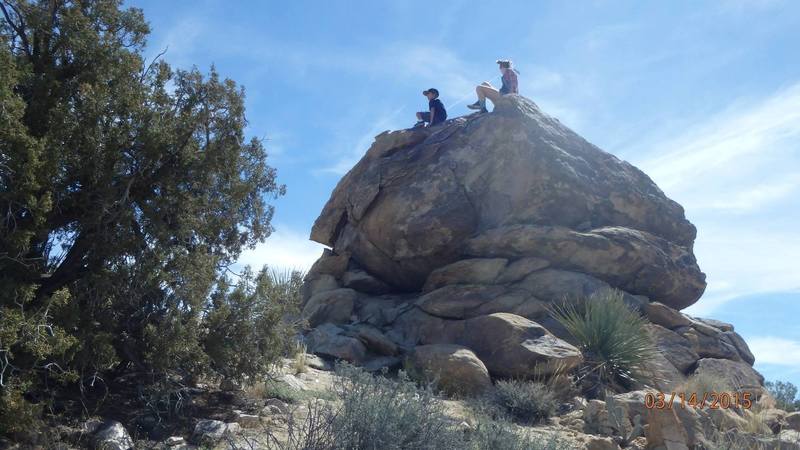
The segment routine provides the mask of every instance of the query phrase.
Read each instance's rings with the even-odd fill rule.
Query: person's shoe
[[[414,124],[413,128],[416,128],[423,127],[425,123],[424,121],[419,121]]]
[[[488,113],[488,111],[485,107],[485,106],[481,108],[479,112],[482,113]]]
[[[475,103],[468,105],[467,104],[467,108],[475,110],[485,110],[485,105],[480,102],[481,101],[476,101]]]

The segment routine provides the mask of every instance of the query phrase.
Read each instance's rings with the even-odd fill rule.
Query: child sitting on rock
[[[429,111],[425,112],[417,112],[416,115],[418,121],[415,125],[415,127],[424,126],[425,123],[429,123],[431,127],[445,121],[447,117],[447,113],[443,104],[439,99],[439,94],[438,90],[434,88],[430,88],[430,89],[423,91],[423,95],[429,99]]]
[[[487,112],[486,105],[486,97],[494,102],[503,95],[512,94],[518,94],[518,72],[512,68],[512,62],[509,60],[496,60],[502,75],[502,86],[499,90],[493,87],[490,83],[485,81],[476,87],[476,92],[478,96],[478,100],[474,103],[467,106],[468,108],[478,110],[483,113]]]

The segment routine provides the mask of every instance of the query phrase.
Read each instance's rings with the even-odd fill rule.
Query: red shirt
[[[517,73],[512,69],[507,69],[502,76],[502,86],[499,92],[504,95],[507,94],[518,94],[518,82]]]

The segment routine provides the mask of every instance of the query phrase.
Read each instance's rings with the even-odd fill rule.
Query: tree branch
[[[20,39],[22,43],[22,48],[28,57],[32,62],[33,56],[25,30],[26,25],[23,17],[17,8],[11,3],[3,0],[0,4],[0,9],[2,12],[5,19],[11,28],[17,35]],[[12,9],[14,13],[21,23],[18,25],[14,23],[9,12],[6,8],[6,6]]]

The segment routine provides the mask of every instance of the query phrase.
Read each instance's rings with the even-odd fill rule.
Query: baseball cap
[[[433,93],[437,98],[439,95],[439,91],[435,88],[430,88],[427,90],[423,91],[423,95],[427,95],[429,93]]]

